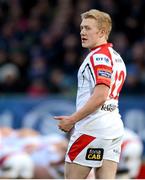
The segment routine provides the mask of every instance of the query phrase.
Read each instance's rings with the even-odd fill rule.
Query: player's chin
[[[88,45],[84,43],[82,43],[82,47],[84,48],[88,48]]]

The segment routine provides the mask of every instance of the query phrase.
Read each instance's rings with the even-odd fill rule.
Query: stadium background
[[[113,43],[115,49],[119,51],[125,62],[127,67],[127,79],[121,93],[120,104],[120,111],[125,125],[138,133],[145,145],[145,53],[145,11],[145,0],[104,0],[52,0],[0,0],[0,90],[0,126],[9,126],[17,129],[24,127],[34,128],[44,134],[50,133],[53,131],[60,133],[56,126],[56,122],[52,120],[52,115],[69,114],[75,109],[75,97],[77,82],[77,70],[87,51],[81,47],[79,34],[80,14],[81,13],[91,8],[96,8],[108,12],[111,16],[113,20],[113,30],[111,35],[109,41]],[[144,149],[143,161],[145,157],[145,151]],[[32,121],[31,115],[35,115]]]

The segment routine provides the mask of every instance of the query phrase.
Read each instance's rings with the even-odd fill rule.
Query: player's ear
[[[99,32],[99,36],[101,39],[104,35],[105,37],[105,32],[106,34],[105,29],[101,29]]]

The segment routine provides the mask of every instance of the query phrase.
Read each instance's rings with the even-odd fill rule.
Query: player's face
[[[81,37],[82,47],[91,49],[92,48],[96,47],[99,42],[99,29],[97,28],[97,24],[95,20],[96,19],[89,18],[85,18],[87,19],[83,19],[80,26],[80,31],[81,29],[80,33]]]

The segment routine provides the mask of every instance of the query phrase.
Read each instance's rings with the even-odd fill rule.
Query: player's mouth
[[[82,37],[81,39],[82,43],[86,42],[87,40],[87,38]]]

